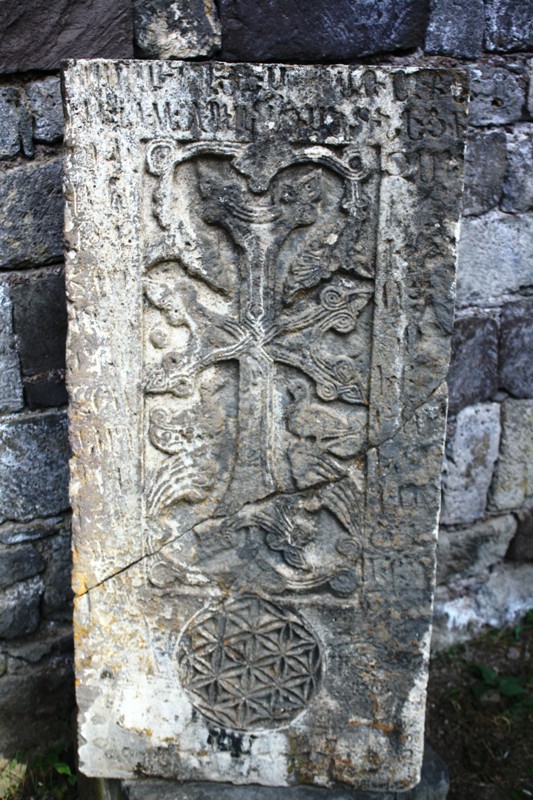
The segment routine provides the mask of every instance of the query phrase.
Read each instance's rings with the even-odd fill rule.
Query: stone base
[[[446,765],[426,742],[421,781],[417,786],[407,792],[395,793],[353,792],[348,789],[324,789],[303,786],[295,787],[269,787],[253,785],[237,786],[230,784],[199,782],[175,782],[160,780],[119,781],[109,780],[83,779],[80,788],[80,800],[446,800],[449,788],[448,771]]]

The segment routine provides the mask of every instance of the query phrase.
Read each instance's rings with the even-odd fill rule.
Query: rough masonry
[[[271,785],[346,785],[375,790],[407,789],[419,781],[446,404],[445,384],[453,316],[455,246],[461,184],[466,94],[464,74],[445,70],[192,63],[71,62],[66,72],[67,289],[70,317],[67,365],[70,396],[78,696],[81,770],[92,776],[126,778],[149,776]]]

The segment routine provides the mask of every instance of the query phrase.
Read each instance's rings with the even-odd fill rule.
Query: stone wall
[[[68,735],[73,699],[67,444],[64,373],[66,310],[62,269],[61,153],[63,120],[59,76],[60,60],[71,57],[223,58],[227,60],[464,65],[471,75],[472,95],[463,216],[459,250],[457,310],[450,375],[450,417],[444,485],[434,644],[437,648],[470,636],[483,625],[508,622],[533,605],[533,182],[533,102],[530,53],[533,46],[532,0],[379,0],[260,0],[219,0],[217,8],[201,0],[59,0],[52,4],[24,0],[0,6],[0,196],[3,210],[0,237],[0,744],[1,755]]]

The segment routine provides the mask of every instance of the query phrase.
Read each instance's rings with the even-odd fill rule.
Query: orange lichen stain
[[[397,727],[393,724],[389,724],[372,721],[372,728],[379,730],[386,734],[391,734]]]
[[[207,750],[201,750],[194,753],[195,757],[200,758],[208,757],[210,754],[211,753]]]

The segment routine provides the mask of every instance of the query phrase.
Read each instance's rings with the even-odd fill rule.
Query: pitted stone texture
[[[506,400],[502,405],[502,415],[501,419],[502,431],[500,452],[494,476],[494,480],[491,490],[491,506],[497,510],[519,509],[533,494],[533,400]]]
[[[471,84],[471,100],[469,116],[469,124],[473,126],[502,125],[517,121],[521,119],[525,98],[527,80],[525,67],[522,63],[495,65],[490,63],[475,64],[468,68]]]
[[[0,521],[28,521],[34,518],[50,516],[68,508],[68,452],[66,415],[57,413],[49,413],[41,415],[17,415],[0,421],[0,471],[3,490],[0,500]]]
[[[466,528],[452,529],[440,528],[439,535],[437,561],[437,580],[438,584],[476,575],[485,571],[502,560],[506,555],[510,543],[517,529],[516,519],[512,515],[500,516],[476,523]]]
[[[520,620],[531,607],[531,587],[533,583],[533,564],[516,565],[504,562],[493,567],[490,573],[483,582],[476,577],[466,581],[461,585],[450,588],[442,586],[437,588],[433,621],[432,652],[443,650],[472,638],[488,627],[502,628]]]
[[[0,4],[0,72],[7,73],[31,70],[46,70],[59,69],[62,60],[70,58],[133,58],[132,8],[128,0],[56,0],[52,3],[43,3],[39,0],[17,0],[16,3],[5,2]]]
[[[175,58],[208,57],[219,51],[221,44],[221,35],[220,24],[214,0],[134,0],[134,18],[135,40],[143,55],[152,58]]]
[[[443,500],[441,514],[441,523],[447,525],[460,525],[480,519],[484,514],[496,459],[498,455],[498,447],[500,435],[500,406],[494,402],[465,407],[449,425],[443,481]]]
[[[145,775],[276,786],[307,785],[398,791],[418,782],[423,745],[423,714],[442,457],[453,300],[455,245],[461,184],[466,88],[461,73],[429,70],[167,62],[121,64],[79,62],[67,68],[67,292],[71,306],[67,363],[71,397],[72,483],[81,768],[86,774],[107,777]]]
[[[459,307],[470,306],[493,307],[502,305],[502,301],[515,299],[532,285],[531,255],[533,236],[533,215],[506,215],[495,210],[479,218],[467,217],[462,220],[459,246],[457,270],[457,303]]]
[[[3,413],[16,411],[23,407],[23,398],[19,358],[16,351],[13,330],[13,316],[11,299],[7,283],[1,282],[0,287],[0,412]]]
[[[4,589],[24,579],[35,576],[44,569],[44,561],[33,545],[27,544],[25,545],[0,546],[0,589]]]
[[[304,13],[299,0],[270,0],[260,3],[255,0],[221,0],[219,5],[222,25],[222,57],[231,61],[337,61],[371,54],[415,47],[422,44],[428,16],[427,2],[423,0],[396,0],[372,2],[365,0],[340,0],[326,4],[320,0],[307,0]]]
[[[253,786],[241,787],[224,784],[213,785],[206,783],[154,781],[140,779],[134,782],[124,782],[118,787],[107,781],[105,787],[100,787],[101,800],[211,800],[215,795],[218,800],[281,800],[279,788]],[[282,796],[284,800],[446,800],[449,788],[449,780],[447,766],[426,741],[420,783],[409,791],[400,793],[392,792],[376,793],[341,790],[330,790],[311,787],[285,787]],[[95,799],[100,797],[95,789]]]
[[[9,759],[19,751],[35,752],[45,743],[51,742],[68,741],[72,735],[72,713],[74,709],[74,683],[72,649],[72,636],[70,626],[62,626],[55,623],[49,626],[42,623],[39,630],[26,639],[3,641],[3,648],[7,656],[7,670],[0,678],[0,754]]]
[[[37,266],[59,260],[63,257],[63,209],[62,186],[62,164],[60,158],[55,158],[42,164],[34,164],[16,167],[0,176],[0,204],[3,208],[4,220],[0,232],[0,269],[28,266]]]
[[[500,386],[516,398],[533,398],[533,300],[529,299],[505,305],[502,309],[500,323]]]
[[[447,380],[449,391],[449,413],[453,415],[466,406],[493,399],[498,389],[498,323],[494,314],[480,311],[458,317],[455,321],[452,338],[452,355]]]
[[[20,96],[17,87],[6,87],[0,89],[0,159],[10,158],[16,155],[20,150],[20,136],[19,127],[20,121],[19,106]]]
[[[40,602],[43,588],[42,581],[38,576],[22,583],[18,583],[0,592],[0,638],[14,639],[29,635],[38,628],[40,620]]]
[[[468,136],[465,157],[465,174],[464,183],[463,214],[467,216],[477,216],[485,213],[498,205],[502,195],[504,179],[507,167],[506,135],[504,131],[493,130],[487,131],[471,129]]]
[[[430,17],[425,42],[425,53],[470,58],[476,58],[481,55],[483,43],[484,13],[484,0],[470,0],[466,3],[462,0],[432,0]]]
[[[63,135],[64,122],[60,82],[58,77],[50,76],[40,80],[31,82],[25,86],[33,118],[33,135],[36,142],[51,144],[60,141]]]
[[[485,0],[485,45],[487,50],[505,52],[520,50],[533,50],[533,3],[529,0]]]
[[[64,275],[56,269],[35,274],[19,281],[12,289],[14,324],[21,364],[26,401],[30,408],[62,405],[67,401],[64,379],[67,320]]]
[[[525,212],[533,208],[533,171],[531,167],[533,163],[533,125],[524,125],[513,130],[507,137],[508,161],[506,174],[503,189],[502,209],[507,212]]]

